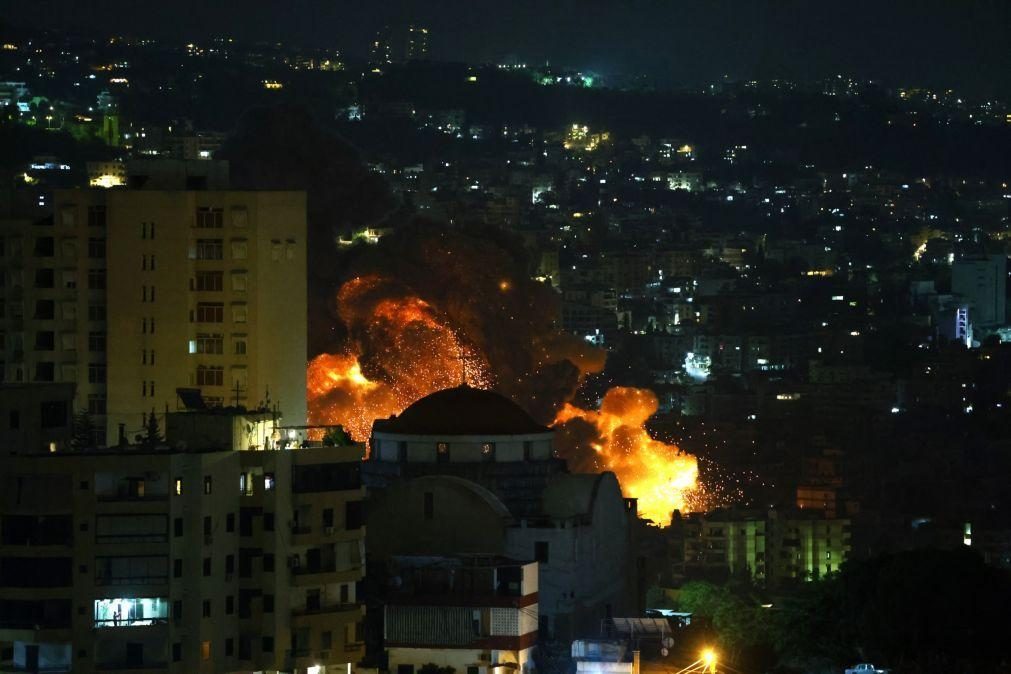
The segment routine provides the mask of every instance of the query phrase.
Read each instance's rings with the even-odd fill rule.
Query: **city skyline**
[[[699,86],[727,75],[732,79],[779,79],[809,81],[836,75],[881,80],[886,84],[960,89],[977,96],[1007,98],[1011,92],[1011,54],[1005,47],[1011,24],[1009,4],[990,0],[921,3],[908,0],[880,3],[861,0],[845,3],[772,2],[767,0],[657,3],[646,0],[624,3],[606,1],[541,3],[526,0],[502,5],[485,0],[452,0],[433,4],[401,0],[374,5],[306,0],[283,5],[265,0],[245,1],[241,15],[229,3],[191,1],[140,6],[120,0],[82,3],[71,0],[44,0],[11,6],[10,21],[40,28],[89,31],[100,35],[122,33],[185,41],[227,36],[249,40],[282,41],[341,50],[353,58],[365,60],[373,35],[386,24],[420,23],[432,28],[431,58],[441,61],[496,63],[512,58],[538,66],[548,62],[563,67],[598,72],[614,80],[642,75],[660,87]]]

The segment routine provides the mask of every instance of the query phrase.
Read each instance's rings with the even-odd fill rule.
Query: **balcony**
[[[340,604],[326,605],[314,607],[305,607],[292,609],[292,625],[299,627],[306,627],[318,623],[345,623],[358,621],[364,614],[364,606],[360,604]]]
[[[352,567],[339,569],[334,565],[314,567],[301,567],[292,569],[293,582],[296,586],[319,585],[331,583],[341,583],[356,582],[364,576],[364,567],[360,565]]]

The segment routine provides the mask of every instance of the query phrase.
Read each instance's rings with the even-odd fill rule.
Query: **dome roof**
[[[419,435],[513,435],[547,433],[550,429],[537,423],[517,404],[497,393],[463,385],[457,387],[438,391],[420,399],[408,407],[399,415],[375,422],[373,428],[374,432]]]

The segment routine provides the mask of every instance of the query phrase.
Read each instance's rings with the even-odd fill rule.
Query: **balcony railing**
[[[323,605],[312,607],[292,608],[292,615],[297,616],[307,616],[331,613],[338,613],[355,611],[360,608],[360,604],[348,603],[341,604]]]

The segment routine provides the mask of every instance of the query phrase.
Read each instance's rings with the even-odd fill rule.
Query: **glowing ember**
[[[663,525],[669,524],[673,510],[684,509],[698,491],[698,465],[695,457],[681,452],[677,446],[653,439],[645,428],[645,423],[658,410],[658,400],[653,392],[639,388],[615,387],[606,392],[599,411],[584,410],[567,403],[558,413],[554,423],[560,430],[559,444],[563,455],[568,459],[573,470],[584,472],[609,470],[615,473],[626,496],[638,498],[639,515]],[[595,451],[588,462],[585,453],[578,453],[578,447],[588,444]]]

